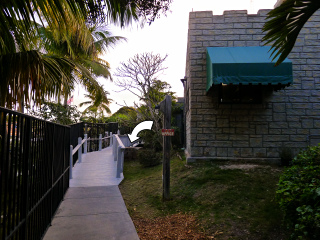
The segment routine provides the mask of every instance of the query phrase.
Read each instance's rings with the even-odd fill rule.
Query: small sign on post
[[[162,136],[174,136],[174,129],[162,129]]]
[[[171,140],[170,136],[174,136],[174,131],[171,127],[171,109],[172,99],[170,95],[166,95],[165,99],[161,102],[160,103],[157,107],[163,114],[163,125],[164,129],[162,129],[163,143],[163,201],[170,200],[170,158]]]

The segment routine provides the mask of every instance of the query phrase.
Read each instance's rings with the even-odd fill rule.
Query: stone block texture
[[[206,47],[263,46],[261,39],[264,35],[262,28],[266,20],[266,15],[269,10],[262,10],[254,15],[248,15],[246,11],[225,11],[223,15],[212,15],[212,11],[196,12],[191,12],[189,16],[189,26],[186,65],[185,98],[186,144],[187,159],[202,157],[212,159],[216,158],[237,159],[279,159],[281,149],[290,147],[295,155],[300,150],[307,147],[315,136],[319,136],[320,131],[320,11],[316,12],[301,31],[295,46],[288,58],[293,62],[293,85],[277,91],[262,87],[262,104],[219,104],[218,100],[219,88],[214,86],[209,95],[206,91]]]

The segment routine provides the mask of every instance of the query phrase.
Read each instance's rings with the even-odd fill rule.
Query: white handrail
[[[89,141],[96,140],[101,140],[99,139],[101,138],[97,138],[89,138],[88,141],[91,140]],[[101,139],[102,140],[108,139],[112,137],[113,136],[110,136],[102,138]]]
[[[74,155],[82,145],[83,144],[87,141],[91,139],[90,138],[86,139],[84,138],[81,142],[82,143],[78,144],[74,149],[73,148],[72,155]]]
[[[78,162],[81,163],[82,161],[82,153],[85,154],[87,153],[87,145],[88,141],[97,140],[99,140],[99,151],[103,150],[102,149],[102,140],[105,140],[110,138],[110,142],[109,145],[111,146],[113,141],[112,137],[112,133],[110,133],[110,136],[107,136],[103,138],[101,134],[100,133],[99,138],[87,138],[87,134],[84,134],[84,139],[82,140],[80,136],[78,139],[78,144],[74,149],[72,145],[70,145],[70,160],[69,179],[72,179],[73,158],[73,156],[77,151],[78,153]],[[84,145],[83,149],[83,153],[82,150],[82,145]],[[107,131],[106,134],[108,135]]]
[[[82,161],[82,145],[85,144],[85,148],[84,155],[87,151],[86,150],[87,144],[86,144],[88,140],[87,138],[87,134],[85,134],[83,141],[80,136],[78,139],[78,144],[73,150],[73,146],[71,144],[70,147],[70,157],[69,162],[70,160],[69,173],[69,179],[70,179],[74,178],[72,176],[73,160],[73,156],[78,150],[78,162],[81,163]]]
[[[116,178],[120,178],[121,177],[121,173],[123,173],[124,155],[124,151],[127,144],[129,147],[130,141],[126,139],[125,140],[125,145],[123,142],[121,138],[125,137],[118,134],[114,134],[110,133],[110,136],[107,136],[103,138],[102,137],[100,133],[99,138],[87,138],[87,134],[84,135],[84,139],[82,140],[79,136],[78,141],[78,145],[73,149],[73,145],[70,145],[70,179],[72,179],[73,157],[73,156],[77,151],[78,153],[78,162],[81,163],[82,159],[82,145],[84,145],[84,150],[83,154],[87,154],[87,145],[88,141],[97,140],[99,140],[99,151],[101,151],[102,147],[102,140],[110,139],[109,146],[112,146],[112,152],[114,157],[114,161],[117,161]]]
[[[114,161],[117,161],[117,167],[116,178],[120,178],[121,177],[121,173],[123,173],[124,157],[124,151],[126,147],[119,136],[119,134],[115,134],[117,135],[113,135],[113,151]]]
[[[115,135],[116,138],[119,145],[123,148],[125,148],[125,147],[122,141],[119,136],[120,135]]]

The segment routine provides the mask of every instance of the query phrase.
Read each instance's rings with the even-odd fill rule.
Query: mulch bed
[[[178,213],[173,215],[163,217],[159,217],[154,219],[143,219],[139,218],[133,219],[136,229],[141,240],[160,239],[170,239],[179,240],[186,239],[184,240],[207,239],[215,239],[212,237],[207,236],[201,232],[194,216],[182,214]]]

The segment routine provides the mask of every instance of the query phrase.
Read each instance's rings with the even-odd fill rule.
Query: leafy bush
[[[138,157],[140,164],[144,167],[150,167],[155,166],[160,164],[162,159],[162,154],[158,152],[156,152],[152,149],[140,149],[138,152]]]
[[[144,147],[148,149],[152,149],[156,152],[161,152],[162,150],[162,146],[161,144],[162,140],[162,136],[160,136],[160,133],[158,134],[153,131],[143,131],[139,133],[139,136],[143,139],[144,145]]]
[[[279,181],[276,197],[281,207],[285,214],[285,220],[289,229],[292,230],[292,239],[320,239],[320,144],[319,146],[311,147],[297,155],[292,162],[292,166],[285,170]]]
[[[64,105],[63,105],[59,103],[50,102],[44,101],[46,102],[43,102],[40,109],[36,110],[31,109],[30,106],[25,107],[29,110],[29,114],[33,116],[38,117],[45,120],[64,125],[67,125],[79,122],[80,118],[81,115],[76,106]]]

